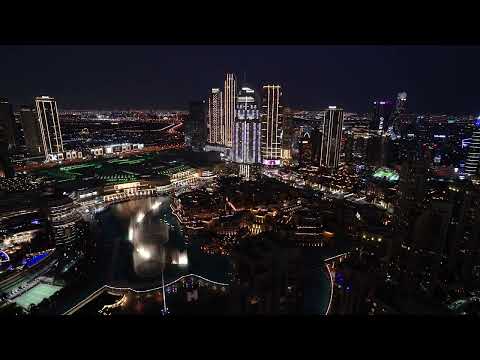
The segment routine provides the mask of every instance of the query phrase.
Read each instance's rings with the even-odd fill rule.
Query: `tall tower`
[[[187,146],[191,146],[193,150],[198,151],[202,150],[205,144],[206,140],[206,129],[207,131],[206,122],[206,105],[205,101],[199,101],[195,102],[191,102],[189,105],[189,114],[185,126],[185,142]]]
[[[38,155],[42,154],[44,150],[42,142],[42,137],[40,129],[40,123],[38,120],[36,111],[30,106],[22,106],[20,110],[20,119],[21,125],[23,129],[25,144],[27,151],[34,155]]]
[[[406,113],[407,105],[407,93],[405,92],[400,92],[399,94],[398,92],[395,108],[392,114],[392,118],[390,122],[390,123],[393,127],[393,129],[396,134],[400,134],[400,131],[404,114]]]
[[[465,164],[465,171],[466,175],[471,176],[476,175],[478,170],[480,159],[480,115],[475,122],[475,129],[472,135],[471,142],[469,146],[469,150]]]
[[[390,125],[390,116],[392,112],[392,105],[390,101],[374,101],[373,105],[374,105],[372,112],[371,117],[370,129],[378,132],[382,134],[387,132]]]
[[[236,116],[234,124],[233,149],[232,156],[232,160],[240,165],[240,175],[249,178],[251,165],[260,163],[261,159],[260,137],[261,129],[258,101],[254,90],[247,86],[243,86],[238,93],[236,104]]]
[[[41,132],[43,151],[47,160],[63,152],[63,142],[57,106],[55,99],[47,96],[35,97],[36,109]]]
[[[291,109],[287,108],[284,108],[283,120],[281,136],[282,146],[282,161],[284,164],[289,163],[292,159],[292,150],[293,146],[294,132],[293,115]]]
[[[344,113],[343,109],[338,108],[335,106],[329,106],[325,113],[322,129],[320,153],[320,167],[332,168],[337,168],[339,164],[341,146],[342,132]]]
[[[237,91],[236,86],[236,81],[234,73],[228,73],[225,80],[224,85],[224,121],[225,125],[224,130],[225,131],[224,138],[224,145],[231,148],[233,141],[233,127],[235,118],[236,100]]]
[[[264,165],[280,165],[282,156],[282,129],[283,121],[282,106],[280,100],[282,94],[280,85],[265,85],[263,88],[263,95],[261,121],[261,145],[262,161]]]
[[[218,145],[223,145],[225,132],[223,120],[223,94],[221,90],[217,88],[213,88],[209,96],[208,101],[208,121],[207,125],[208,129],[208,143]]]

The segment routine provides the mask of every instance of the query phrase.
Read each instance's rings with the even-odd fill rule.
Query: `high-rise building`
[[[395,134],[397,134],[397,135],[401,133],[403,118],[406,112],[407,106],[407,93],[405,92],[400,92],[399,94],[398,92],[395,108],[393,112],[392,113],[392,117],[390,123],[393,128]]]
[[[281,138],[282,140],[282,163],[287,164],[291,162],[293,157],[293,145],[295,134],[295,130],[292,110],[288,108],[284,108],[284,114]]]
[[[280,165],[282,156],[282,131],[283,121],[282,107],[280,99],[282,94],[280,85],[265,85],[263,88],[263,95],[261,121],[261,141],[262,163],[265,165]]]
[[[22,106],[20,110],[20,120],[23,131],[24,138],[27,151],[33,155],[38,155],[42,154],[44,150],[42,142],[42,137],[40,129],[40,123],[38,119],[36,111],[30,106]]]
[[[370,129],[382,133],[386,133],[391,124],[390,124],[392,108],[392,105],[390,101],[374,101],[371,116]]]
[[[47,160],[55,159],[59,153],[63,153],[63,141],[57,106],[55,99],[48,96],[43,96],[39,97],[36,97],[35,100],[37,115],[40,126],[40,131],[42,140],[43,152]]]
[[[231,148],[233,141],[233,129],[235,117],[236,105],[236,98],[237,92],[235,75],[229,72],[226,76],[224,84],[224,113],[223,120],[225,125],[224,128],[225,133],[224,136],[224,145]]]
[[[15,123],[12,105],[9,103],[7,98],[0,98],[0,126],[2,130],[4,142],[5,140],[8,145],[9,150],[15,146]]]
[[[206,111],[207,106],[205,101],[198,101],[196,102],[191,102],[189,105],[189,114],[186,121],[185,126],[185,141],[186,145],[191,147],[193,150],[197,151],[202,150],[205,145],[207,136]]]
[[[15,139],[15,145],[18,151],[19,148],[23,150],[25,149],[25,142],[23,128],[21,124],[20,113],[21,112],[17,111],[14,114],[15,123],[14,121],[15,129],[14,128]]]
[[[208,132],[208,143],[218,145],[224,145],[225,128],[223,121],[223,94],[221,90],[217,88],[213,88],[209,96],[208,101],[208,120],[207,124]]]
[[[297,157],[298,163],[300,167],[304,167],[310,165],[311,165],[312,155],[312,139],[310,133],[307,131],[302,131],[298,140],[298,153]]]
[[[337,168],[339,164],[341,145],[343,121],[344,114],[343,109],[338,108],[335,106],[330,106],[325,112],[324,121],[322,127],[321,145],[320,152],[320,166],[328,168]]]
[[[236,105],[236,116],[234,124],[233,151],[232,156],[232,160],[240,165],[240,175],[249,178],[251,165],[260,163],[261,159],[260,137],[261,129],[258,101],[255,91],[251,88],[243,85],[238,93]]]
[[[477,174],[479,166],[480,158],[480,115],[475,122],[475,129],[473,132],[471,141],[469,146],[469,150],[467,158],[465,162],[465,173],[469,176],[473,176]]]

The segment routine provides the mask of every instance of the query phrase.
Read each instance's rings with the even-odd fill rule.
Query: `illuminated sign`
[[[446,135],[434,135],[434,138],[446,138]]]
[[[280,165],[281,164],[281,160],[263,160],[263,165],[273,166],[278,165]]]

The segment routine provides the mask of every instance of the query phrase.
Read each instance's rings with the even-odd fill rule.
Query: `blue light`
[[[480,127],[480,115],[475,121],[475,125],[476,127]]]

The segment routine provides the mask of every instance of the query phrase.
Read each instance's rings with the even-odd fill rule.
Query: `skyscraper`
[[[282,130],[281,136],[282,144],[282,160],[283,164],[288,163],[292,160],[292,152],[294,137],[294,130],[295,130],[293,122],[293,114],[290,108],[284,108],[284,114]]]
[[[465,172],[467,176],[472,176],[477,174],[480,160],[480,115],[475,122],[475,129],[473,132],[472,138],[469,146],[469,150],[467,158],[465,162]]]
[[[390,126],[390,122],[391,118],[390,116],[392,111],[392,105],[390,101],[374,101],[371,116],[370,129],[382,133],[386,133]]]
[[[224,131],[225,131],[224,138],[224,145],[227,147],[232,147],[233,139],[233,127],[235,118],[236,102],[236,98],[237,92],[235,75],[229,72],[226,76],[224,84],[224,113],[223,120],[225,124]]]
[[[261,129],[258,101],[254,90],[247,86],[242,86],[238,93],[236,105],[236,116],[234,124],[233,151],[232,156],[232,160],[240,165],[240,175],[249,178],[250,176],[250,165],[260,163],[261,159],[260,137]]]
[[[341,144],[342,134],[343,118],[344,113],[343,109],[338,108],[335,106],[329,106],[325,113],[324,122],[323,122],[321,139],[320,158],[320,166],[328,168],[337,168],[339,164]]]
[[[224,140],[225,132],[223,120],[223,94],[221,90],[217,88],[213,88],[209,96],[208,101],[208,121],[207,125],[208,131],[208,143],[218,145],[224,145]]]
[[[13,148],[15,145],[15,123],[14,116],[11,103],[10,105],[7,98],[0,98],[0,126],[2,129],[4,140],[8,144],[8,148]]]
[[[280,85],[265,85],[263,88],[263,95],[261,121],[261,143],[262,163],[265,165],[280,165],[282,154],[282,129],[283,121],[282,106],[280,100],[282,95]]]
[[[391,126],[392,126],[395,133],[399,135],[401,129],[403,117],[406,112],[407,100],[407,93],[405,92],[400,92],[399,94],[398,92],[395,108],[392,114],[392,118],[390,122]]]
[[[6,98],[0,98],[0,177],[8,177],[13,176],[13,169],[10,162],[9,157],[9,149],[12,145],[13,141],[13,115],[11,106]]]
[[[193,150],[197,151],[202,150],[206,142],[206,132],[207,128],[206,119],[206,105],[205,101],[199,101],[195,102],[191,102],[189,105],[189,114],[187,120],[185,124],[185,139],[186,145],[191,147]]]
[[[38,120],[36,111],[30,106],[22,106],[20,110],[20,120],[23,131],[25,142],[26,150],[33,155],[38,155],[42,154],[44,150],[42,142],[42,137],[40,129],[40,123]]]
[[[15,114],[14,115],[15,123],[14,121],[15,129],[14,127],[15,141],[15,146],[17,149],[22,148],[20,149],[25,150],[25,144],[24,133],[23,128],[21,124],[20,113],[21,112],[17,111],[13,113]]]
[[[46,159],[46,160],[55,159],[58,154],[63,152],[63,142],[57,106],[55,99],[47,96],[35,97],[36,109],[39,123],[43,149]]]

